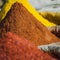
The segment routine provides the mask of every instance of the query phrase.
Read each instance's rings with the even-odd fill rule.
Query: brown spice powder
[[[54,42],[58,42],[59,41],[60,43],[60,40],[50,32],[49,31],[46,27],[42,24],[29,12],[23,5],[19,3],[15,3],[12,7],[11,9],[6,16],[5,19],[3,19],[0,23],[0,36],[5,33],[9,31],[15,33],[20,36],[22,36],[27,39],[30,40],[37,45],[46,44]]]
[[[5,34],[0,38],[0,60],[57,60],[53,58],[46,53],[45,53],[37,48],[36,46],[29,41],[23,38],[19,37],[16,35],[12,33],[9,32]]]

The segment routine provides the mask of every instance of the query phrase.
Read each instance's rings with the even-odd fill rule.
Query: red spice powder
[[[46,53],[45,53],[37,48],[36,46],[29,41],[23,38],[19,37],[16,35],[10,32],[9,32],[5,34],[0,38],[0,60],[57,60],[53,58]]]
[[[19,3],[15,3],[10,10],[6,16],[5,19],[3,19],[0,23],[0,36],[3,34],[7,32],[11,32],[15,33],[20,36],[22,36],[27,39],[30,40],[37,45],[46,44],[56,42],[60,42],[60,40],[50,32],[49,31],[46,27],[42,24],[29,12],[23,5]]]

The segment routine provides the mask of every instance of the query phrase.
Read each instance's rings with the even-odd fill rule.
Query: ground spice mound
[[[37,48],[36,46],[29,41],[23,38],[19,37],[16,35],[10,32],[9,32],[5,34],[0,38],[0,60],[57,60],[53,58],[46,53],[45,53]]]
[[[15,33],[20,36],[22,36],[27,39],[30,40],[37,45],[44,44],[46,44],[54,42],[60,41],[57,37],[56,37],[50,32],[49,31],[46,27],[37,20],[22,4],[16,2],[12,7],[8,13],[7,14],[5,18],[6,19],[3,19],[0,23],[0,36],[5,33],[9,31]]]

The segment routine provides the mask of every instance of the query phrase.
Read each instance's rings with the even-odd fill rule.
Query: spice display
[[[12,32],[20,36],[22,36],[27,39],[31,41],[36,45],[49,44],[47,43],[58,42],[56,41],[60,42],[60,40],[54,35],[41,23],[26,9],[22,4],[16,2],[12,7],[9,12],[8,12],[6,16],[0,23],[0,38],[1,36],[2,35],[7,32]]]
[[[36,46],[26,39],[19,37],[16,35],[10,32],[7,33],[2,35],[2,37],[0,39],[0,60],[57,60],[55,59],[47,54],[48,53],[45,53],[37,48]]]

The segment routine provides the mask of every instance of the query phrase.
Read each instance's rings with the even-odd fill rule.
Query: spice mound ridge
[[[9,12],[8,12],[6,16],[0,23],[0,36],[7,32],[11,32],[15,33],[20,36],[22,36],[27,39],[31,41],[35,44],[38,45],[47,44],[55,42],[59,42],[60,40],[50,32],[49,31],[46,27],[33,16],[22,4],[15,2],[17,3],[14,3],[12,7]]]

